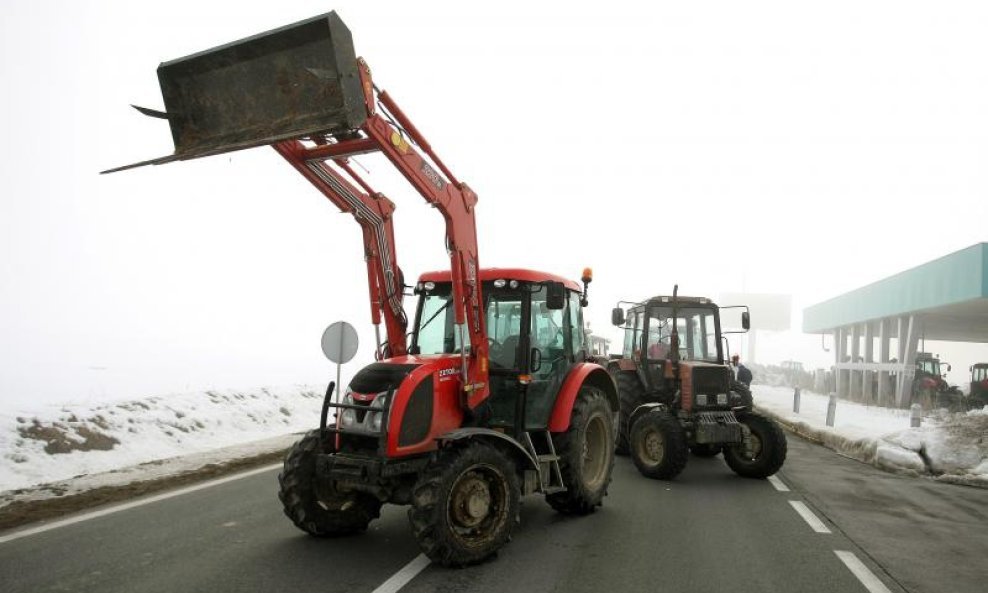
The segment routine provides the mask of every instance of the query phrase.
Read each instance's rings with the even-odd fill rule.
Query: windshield
[[[676,326],[679,337],[679,356],[681,360],[693,360],[713,362],[719,362],[721,357],[715,313],[712,309],[703,307],[681,307],[677,313]],[[647,331],[646,354],[649,359],[669,359],[672,328],[672,306],[649,308]]]
[[[583,322],[578,293],[571,292],[563,309],[551,310],[546,307],[546,290],[544,286],[524,283],[514,288],[507,287],[495,288],[491,282],[484,282],[483,291],[491,369],[519,369],[524,361],[524,356],[518,348],[525,319],[531,319],[527,332],[530,337],[530,345],[539,348],[546,357],[575,356],[585,348],[582,326]],[[458,353],[461,347],[459,334],[456,330],[451,285],[435,283],[432,289],[421,293],[411,351],[415,354],[428,355]],[[531,313],[525,311],[530,307]]]
[[[940,375],[940,365],[939,360],[933,359],[920,360],[919,365],[921,370],[932,375]]]
[[[455,317],[452,305],[452,288],[450,283],[436,283],[433,289],[422,293],[419,312],[417,316],[417,330],[413,340],[413,352],[419,354],[447,354],[459,352],[461,346],[459,333],[455,329]],[[488,335],[492,341],[499,344],[506,340],[517,340],[520,330],[522,315],[522,291],[505,288],[495,289],[491,282],[483,283],[483,291],[487,316],[486,323]],[[504,360],[504,366],[512,366],[513,361]],[[492,364],[497,365],[498,361],[492,352]],[[509,351],[514,354],[514,348]]]

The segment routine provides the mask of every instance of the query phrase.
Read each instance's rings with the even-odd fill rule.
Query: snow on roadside
[[[920,428],[910,428],[910,411],[870,406],[838,399],[834,427],[826,427],[827,396],[805,391],[801,393],[800,413],[793,412],[793,388],[752,385],[756,408],[772,416],[798,433],[818,441],[845,455],[887,470],[913,475],[931,475],[940,480],[988,487],[988,408],[962,413],[949,413],[944,410],[927,413]]]
[[[181,457],[204,464],[222,460],[204,453],[214,450],[279,437],[288,445],[294,437],[286,440],[284,435],[308,430],[317,424],[322,396],[320,388],[304,386],[244,391],[210,391],[178,394],[105,404],[75,404],[0,412],[0,492],[31,487],[46,483],[110,472],[129,479],[152,479],[162,469],[120,470],[171,458]],[[162,466],[186,468],[184,463],[171,462]],[[233,452],[233,457],[247,455]],[[265,444],[269,448],[283,445]],[[246,453],[254,449],[246,445]]]

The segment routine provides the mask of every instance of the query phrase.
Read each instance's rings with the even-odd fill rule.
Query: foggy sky
[[[390,91],[456,174],[477,192],[481,266],[527,266],[577,277],[584,265],[595,268],[588,315],[596,332],[609,332],[609,310],[616,301],[669,292],[676,282],[682,294],[791,293],[795,311],[985,239],[988,96],[988,5],[977,2],[750,2],[466,3],[321,1],[208,3],[173,0],[165,11],[135,2],[5,2],[0,10],[0,115],[3,119],[0,286],[0,401],[8,403],[130,397],[197,389],[328,381],[333,370],[318,348],[325,325],[342,318],[358,326],[363,343],[350,372],[369,360],[371,335],[359,230],[268,148],[99,177],[98,170],[172,153],[167,123],[138,115],[128,103],[161,109],[156,64],[336,8],[381,87]],[[446,265],[441,218],[378,160],[362,157],[374,183],[397,203],[398,256],[407,278]],[[759,336],[759,356],[829,364],[816,336]],[[988,361],[988,348],[948,348],[957,384],[975,359]]]

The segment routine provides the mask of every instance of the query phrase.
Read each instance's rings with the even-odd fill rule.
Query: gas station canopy
[[[837,328],[902,316],[915,316],[919,321],[921,334],[925,339],[967,342],[988,342],[988,243],[980,243],[804,309],[803,331],[807,333],[831,333]]]

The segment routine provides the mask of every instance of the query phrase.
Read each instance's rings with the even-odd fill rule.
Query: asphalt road
[[[498,558],[479,566],[456,570],[424,566],[408,528],[404,507],[387,507],[365,535],[319,541],[297,531],[282,514],[275,495],[276,469],[6,542],[0,538],[0,582],[5,593],[50,591],[149,592],[394,592],[510,591],[616,592],[620,591],[861,592],[869,590],[835,552],[862,564],[862,579],[874,578],[889,591],[980,593],[988,576],[984,555],[988,547],[988,491],[886,474],[790,436],[790,456],[779,478],[791,491],[780,491],[769,482],[736,478],[721,460],[692,458],[686,471],[674,482],[649,481],[639,476],[627,458],[619,458],[610,495],[602,509],[590,517],[566,518],[555,514],[538,496],[524,499],[521,527]],[[829,533],[816,532],[790,502],[803,503]]]

